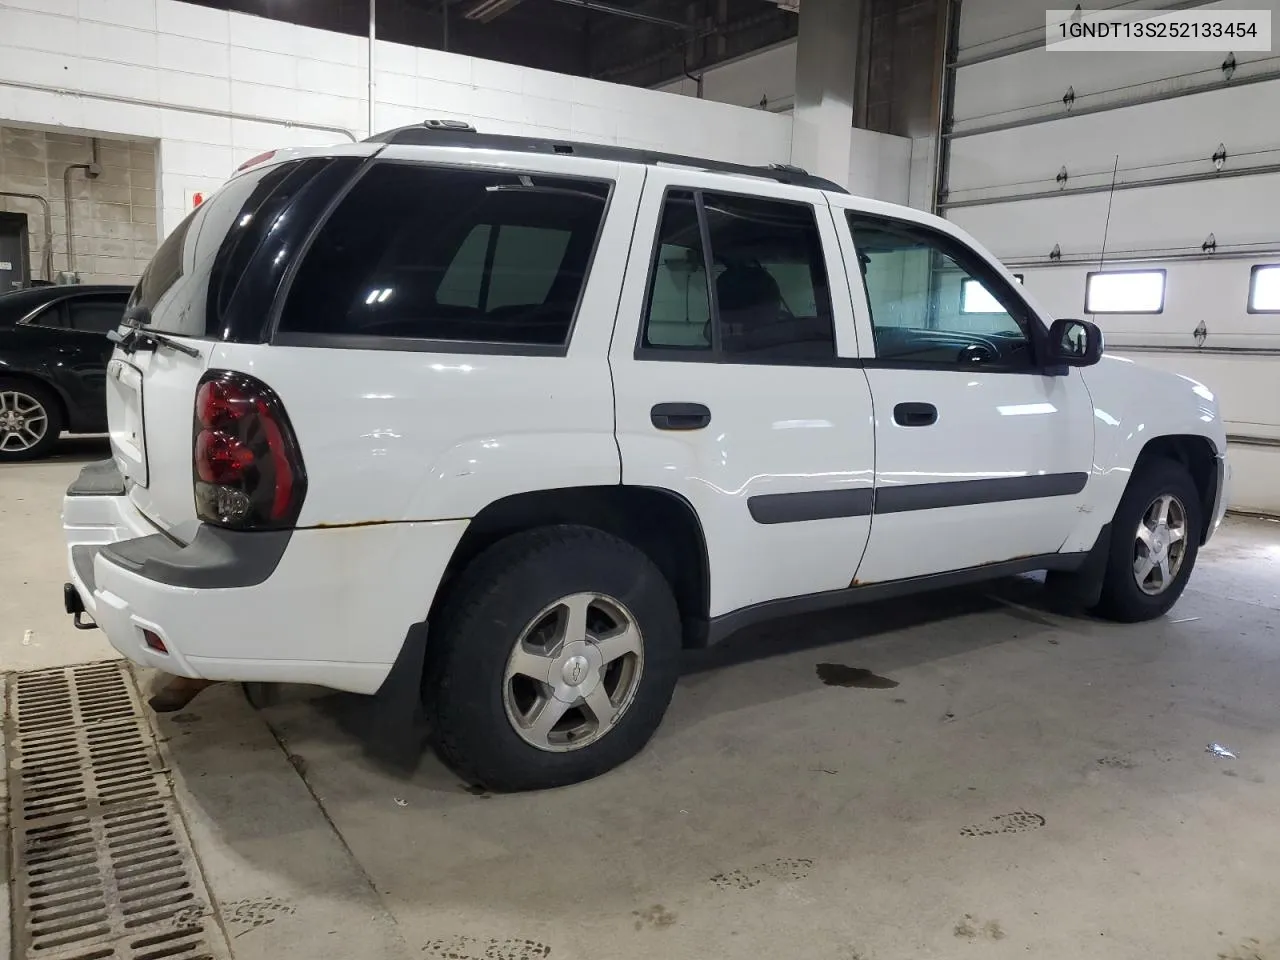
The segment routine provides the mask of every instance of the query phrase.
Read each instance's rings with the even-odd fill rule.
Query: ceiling
[[[644,86],[654,85],[796,36],[798,0],[376,0],[377,34],[384,39],[538,68]],[[198,4],[359,35],[368,33],[369,0],[328,0],[323,4],[300,0],[192,0]]]

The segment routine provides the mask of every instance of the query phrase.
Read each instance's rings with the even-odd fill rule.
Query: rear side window
[[[64,301],[58,301],[32,316],[26,321],[27,325],[51,328],[67,328],[67,319]]]
[[[322,227],[292,283],[278,327],[281,334],[342,336],[349,346],[413,346],[402,341],[447,341],[557,348],[567,343],[603,220],[610,186],[607,182],[379,162],[361,178]]]
[[[673,190],[666,196],[650,280],[650,292],[642,346],[670,354],[673,350],[691,359],[712,358],[727,362],[813,362],[836,356],[831,301],[821,240],[811,204],[722,194]],[[711,249],[704,249],[704,233]]]
[[[130,302],[144,307],[151,313],[150,327],[160,332],[199,337],[220,331],[222,314],[242,280],[250,258],[265,241],[288,202],[328,164],[327,158],[282,163],[249,171],[230,180],[191,213],[164,240],[141,277]]]
[[[117,329],[121,322],[126,301],[124,297],[98,297],[90,296],[73,298],[67,302],[70,325],[71,329],[84,332],[103,333]]]

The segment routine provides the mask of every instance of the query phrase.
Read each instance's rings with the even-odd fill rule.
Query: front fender
[[[1191,378],[1149,368],[1126,358],[1105,356],[1099,364],[1081,371],[1093,404],[1095,435],[1094,458],[1087,498],[1088,523],[1081,523],[1063,550],[1088,550],[1102,525],[1111,520],[1144,448],[1159,438],[1179,436],[1204,437],[1219,459],[1226,458],[1226,431],[1214,392]],[[1223,499],[1221,474],[1217,499]]]

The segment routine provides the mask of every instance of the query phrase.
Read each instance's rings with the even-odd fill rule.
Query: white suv
[[[793,167],[750,168],[594,145],[481,135],[455,124],[427,122],[336,149],[275,152],[252,160],[166,239],[135,291],[107,376],[113,460],[90,466],[66,493],[63,518],[70,559],[67,610],[90,616],[128,659],[177,675],[239,681],[294,681],[374,694],[397,665],[418,681],[439,752],[467,777],[496,789],[542,788],[593,777],[635,755],[658,727],[680,672],[681,648],[714,642],[753,621],[1033,570],[1047,570],[1088,607],[1127,622],[1159,616],[1175,602],[1224,510],[1226,436],[1213,395],[1199,383],[1107,358],[1093,323],[1049,319],[1002,266],[954,225],[914,210],[854,197]]]

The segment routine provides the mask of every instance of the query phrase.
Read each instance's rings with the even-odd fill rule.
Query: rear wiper
[[[165,335],[142,329],[151,319],[150,312],[146,306],[137,304],[125,310],[121,324],[126,328],[126,332],[108,331],[106,337],[127,353],[131,354],[141,347],[147,345],[153,346],[161,345],[193,358],[201,358],[201,353],[196,348],[180,343]]]

